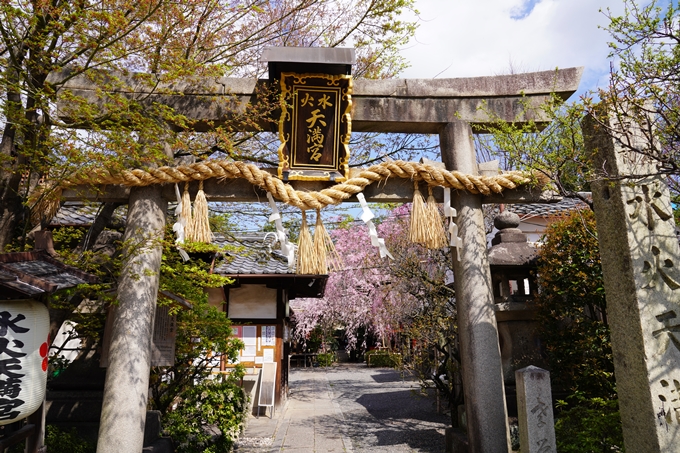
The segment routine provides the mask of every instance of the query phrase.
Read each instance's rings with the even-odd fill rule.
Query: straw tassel
[[[32,226],[40,225],[42,221],[48,222],[56,215],[60,208],[61,204],[62,187],[49,188],[47,185],[40,184],[34,191],[29,198],[29,204],[35,203],[31,211],[31,222]]]
[[[447,246],[448,245],[441,215],[438,207],[433,195],[431,186],[428,186],[428,196],[426,206],[428,230],[428,240],[425,245],[431,249],[439,249]]]
[[[411,242],[418,243],[428,243],[428,231],[427,214],[425,201],[420,191],[417,180],[414,184],[414,196],[411,211],[411,215],[409,231],[409,238]]]
[[[318,271],[318,261],[315,252],[313,240],[308,228],[306,215],[306,211],[302,210],[302,222],[299,236],[296,272],[297,274],[308,275],[315,275]]]
[[[184,237],[186,241],[193,241],[193,223],[192,218],[191,203],[189,191],[189,183],[185,182],[184,188],[181,200],[181,209],[180,216],[183,222],[184,226]]]
[[[320,211],[317,208],[316,215],[316,222],[314,234],[314,248],[318,263],[318,274],[326,274],[332,271],[338,271],[342,269],[342,260],[338,253],[330,236],[324,226],[322,222]]]
[[[207,200],[203,188],[203,180],[199,184],[199,189],[194,203],[193,216],[191,220],[191,236],[187,235],[190,241],[195,242],[210,243],[212,240],[212,235],[209,224],[209,217]]]

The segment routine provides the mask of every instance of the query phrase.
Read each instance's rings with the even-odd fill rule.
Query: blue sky
[[[448,78],[507,74],[511,72],[527,72],[581,66],[586,68],[577,96],[588,90],[607,84],[609,67],[606,31],[598,27],[606,26],[609,20],[600,10],[610,9],[614,15],[623,13],[622,0],[416,0],[420,25],[414,40],[401,51],[413,65],[400,76],[406,78]]]

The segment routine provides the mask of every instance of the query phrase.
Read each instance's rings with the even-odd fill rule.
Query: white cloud
[[[516,72],[524,72],[581,66],[586,68],[579,92],[607,83],[608,64],[607,32],[597,27],[606,25],[609,21],[599,10],[609,8],[615,13],[622,13],[622,0],[417,0],[416,7],[420,12],[420,26],[412,43],[405,47],[402,53],[413,65],[401,75],[407,78],[437,78],[493,75],[510,73],[511,65]]]

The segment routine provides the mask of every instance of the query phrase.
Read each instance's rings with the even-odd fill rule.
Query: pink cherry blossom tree
[[[380,258],[377,248],[372,247],[367,228],[364,224],[351,223],[346,227],[336,229],[331,233],[338,251],[344,262],[344,270],[330,274],[326,287],[325,297],[321,299],[302,299],[293,301],[294,319],[296,323],[295,335],[303,341],[317,327],[326,335],[331,335],[338,328],[344,330],[348,349],[357,348],[358,331],[362,328],[371,333],[384,345],[389,345],[427,311],[432,311],[433,305],[441,305],[441,301],[445,300],[444,305],[453,300],[453,291],[444,284],[449,256],[447,250],[428,250],[421,246],[408,241],[409,204],[394,208],[377,226],[379,237],[386,239],[386,244],[395,259]]]

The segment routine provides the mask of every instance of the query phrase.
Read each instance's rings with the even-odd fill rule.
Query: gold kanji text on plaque
[[[347,75],[281,73],[281,115],[279,123],[279,135],[281,143],[278,150],[279,156],[278,175],[282,180],[328,180],[341,182],[347,179],[349,172],[349,143],[351,132],[351,109],[352,77]]]

